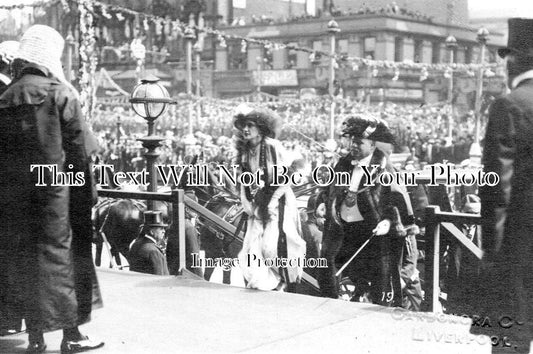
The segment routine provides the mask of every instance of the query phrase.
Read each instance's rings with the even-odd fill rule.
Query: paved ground
[[[438,317],[428,314],[416,314],[372,305],[293,294],[256,291],[205,282],[191,276],[163,277],[139,274],[134,272],[99,269],[98,273],[104,299],[104,308],[94,312],[93,321],[82,327],[82,331],[90,336],[101,338],[106,342],[105,346],[92,353],[180,353],[203,352],[289,352],[324,353],[343,351],[362,353],[490,353],[490,344],[487,337],[476,337],[469,334],[469,324],[459,318],[442,315]],[[27,345],[27,337],[24,333],[0,338],[0,353],[23,353]],[[48,353],[59,353],[61,331],[44,334],[48,345]]]

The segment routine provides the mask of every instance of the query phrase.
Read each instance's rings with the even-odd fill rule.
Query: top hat
[[[508,42],[507,47],[498,49],[498,55],[502,58],[509,54],[514,52],[533,57],[533,19],[523,18],[510,18],[508,21]]]
[[[64,46],[64,40],[60,33],[51,27],[44,25],[33,25],[24,33],[20,41],[20,47],[15,57],[33,63],[37,64],[49,70],[51,74],[62,82],[66,82],[62,67],[61,58]]]
[[[361,139],[368,139],[385,143],[394,144],[394,138],[387,125],[383,120],[375,118],[368,118],[360,116],[354,116],[347,119],[343,122],[342,133],[343,136],[349,136]]]
[[[168,227],[168,224],[163,223],[162,218],[162,212],[160,211],[145,211],[144,214],[144,224],[141,226],[148,227]]]
[[[274,138],[278,135],[281,123],[281,118],[273,111],[268,109],[262,108],[253,108],[253,109],[238,113],[239,114],[235,115],[233,123],[236,128],[240,130],[244,128],[244,124],[248,121],[250,121],[256,124],[261,134],[267,137]]]

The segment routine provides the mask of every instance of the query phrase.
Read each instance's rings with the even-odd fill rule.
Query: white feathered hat
[[[20,43],[17,41],[8,40],[1,43],[0,44],[0,60],[1,60],[8,64],[12,62],[12,61],[15,57],[19,49]]]
[[[64,38],[54,29],[45,25],[33,25],[24,33],[20,41],[20,48],[15,58],[22,59],[42,66],[49,70],[52,74],[61,81],[66,82],[62,67],[61,58],[64,46]]]

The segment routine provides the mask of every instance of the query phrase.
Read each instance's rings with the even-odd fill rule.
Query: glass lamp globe
[[[152,75],[149,75],[142,79],[140,84],[135,87],[130,98],[130,102],[135,113],[140,116],[149,121],[152,121],[156,119],[165,111],[169,104],[176,102],[171,99],[168,92],[165,87],[158,82],[160,79]]]

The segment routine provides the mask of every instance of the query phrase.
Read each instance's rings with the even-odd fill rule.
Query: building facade
[[[139,15],[95,7],[96,50],[99,66],[126,91],[130,91],[137,81],[136,72],[137,61],[132,57],[131,45],[134,40],[140,40],[147,49],[144,68],[162,77],[173,95],[193,87],[192,92],[211,97],[236,97],[259,91],[278,96],[293,97],[323,95],[329,92],[329,61],[327,57],[310,56],[309,50],[330,53],[330,36],[327,31],[327,23],[334,17],[340,29],[336,36],[335,53],[347,58],[367,58],[379,61],[438,64],[449,62],[451,54],[444,41],[451,34],[457,39],[457,47],[453,48],[453,61],[457,63],[479,63],[480,46],[476,40],[477,29],[463,24],[467,15],[466,0],[399,2],[375,1],[370,8],[361,1],[319,0],[215,0],[211,1],[189,0],[107,0],[106,4],[119,6],[137,11]],[[426,79],[422,81],[420,69],[377,66],[354,65],[352,61],[338,61],[335,75],[334,90],[336,94],[372,101],[380,101],[433,103],[445,101],[447,97],[448,80],[444,71],[429,71]],[[33,22],[49,24],[59,30],[65,37],[72,35],[72,53],[78,53],[79,33],[77,6],[73,1],[69,13],[63,13],[61,4],[45,8],[45,12],[33,16]],[[193,83],[188,85],[186,40],[183,35],[170,28],[169,23],[176,20],[215,29],[228,36],[224,42],[218,36],[198,34],[202,44],[192,55]],[[475,77],[470,73],[454,73],[454,98],[458,103],[468,105],[475,89]],[[491,33],[486,58],[490,62],[496,60],[495,50],[506,43],[501,33]],[[503,90],[502,79],[497,76],[485,79],[485,91],[497,94]],[[243,42],[243,38],[259,39],[278,44],[266,46]],[[154,14],[158,19],[143,18],[143,14]],[[294,50],[290,47],[307,48],[307,51]],[[433,15],[433,7],[440,10]],[[77,66],[77,55],[72,61]],[[442,11],[443,6],[450,11]]]
[[[334,17],[341,31],[336,36],[335,53],[352,58],[361,58],[408,63],[426,63],[430,64],[449,63],[451,54],[445,43],[447,37],[453,34],[458,44],[453,50],[453,63],[466,64],[479,62],[480,46],[476,39],[477,29],[455,24],[440,24],[426,18],[384,10],[342,15]],[[266,48],[252,44],[243,51],[240,41],[227,42],[227,47],[218,46],[216,50],[215,69],[213,80],[213,95],[220,97],[238,96],[257,90],[257,75],[263,75],[261,90],[274,95],[295,95],[313,88],[317,94],[328,94],[329,61],[327,57],[314,61],[308,53],[285,48]],[[355,66],[348,62],[340,61],[336,70],[335,89],[347,96],[360,98],[370,96],[370,101],[423,102],[432,103],[446,100],[448,84],[444,71],[430,71],[426,80],[421,81],[420,69],[400,69],[399,73],[392,67],[381,67]],[[225,32],[241,37],[251,37],[326,52],[331,51],[327,24],[332,17],[316,17],[283,22],[261,23],[223,27]],[[466,104],[475,89],[475,79],[471,73],[459,73],[454,77],[455,97]],[[503,35],[492,32],[486,53],[486,62],[497,61],[496,48],[504,44]],[[504,88],[498,84],[502,78],[486,78],[486,89],[499,92]]]

